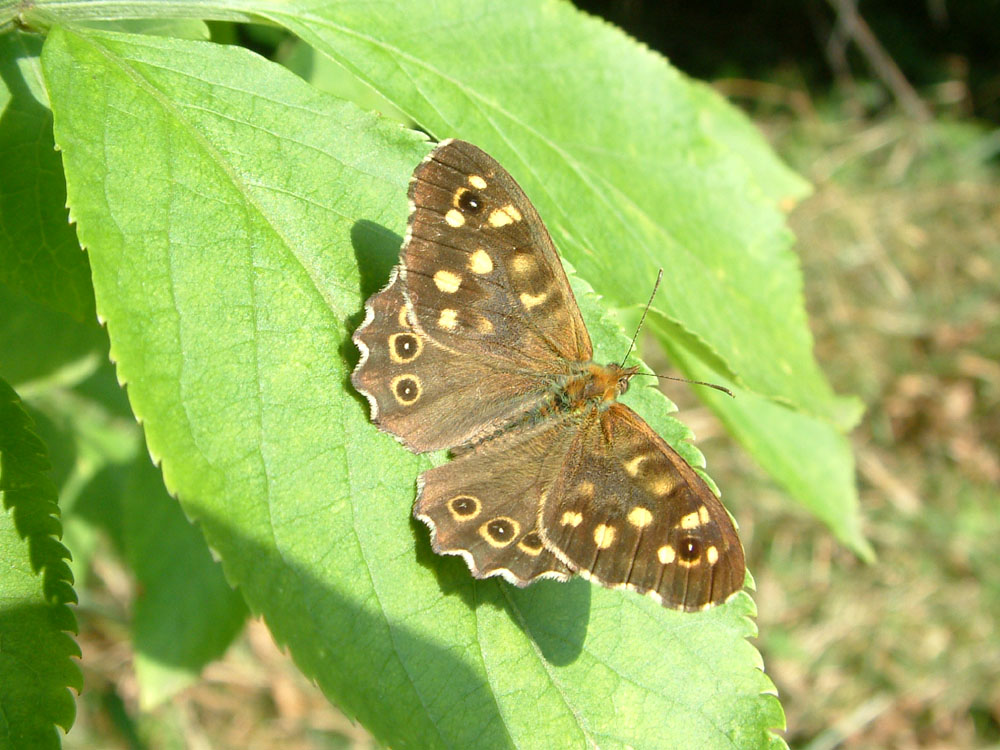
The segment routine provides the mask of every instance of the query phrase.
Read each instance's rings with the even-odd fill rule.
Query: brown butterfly
[[[608,587],[636,590],[674,609],[697,610],[722,602],[744,585],[744,554],[730,516],[700,476],[631,409],[617,401],[639,368],[593,363],[591,342],[556,250],[536,210],[510,174],[482,150],[464,141],[442,141],[415,170],[409,188],[410,216],[400,260],[385,288],[367,300],[366,318],[353,337],[362,355],[351,382],[371,402],[371,420],[416,452],[451,449],[454,460],[420,475],[414,515],[430,527],[436,553],[462,556],[477,579],[498,575],[521,587],[543,577],[565,580],[574,572]]]

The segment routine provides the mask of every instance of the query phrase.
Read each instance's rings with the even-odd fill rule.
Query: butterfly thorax
[[[582,365],[580,370],[570,375],[559,391],[559,399],[563,407],[571,411],[578,411],[589,405],[595,405],[599,408],[606,408],[627,390],[630,380],[638,371],[638,367],[623,367],[616,363],[601,365],[591,361]]]

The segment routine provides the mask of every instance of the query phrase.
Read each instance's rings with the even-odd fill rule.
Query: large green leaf
[[[459,136],[480,144],[505,164],[531,195],[562,250],[612,306],[622,309],[641,304],[658,266],[667,270],[650,325],[688,354],[676,361],[689,375],[708,366],[749,393],[809,415],[822,439],[797,441],[794,457],[774,455],[761,463],[808,508],[855,509],[839,526],[860,527],[855,505],[841,500],[857,495],[851,470],[825,474],[837,483],[816,485],[810,479],[828,459],[829,438],[846,448],[842,433],[855,425],[862,410],[857,399],[836,397],[815,364],[802,298],[801,274],[781,212],[809,189],[778,160],[748,119],[704,84],[686,79],[661,58],[609,26],[557,0],[451,0],[433,4],[250,0],[241,1],[167,0],[156,5],[156,13],[264,21],[290,28],[342,71],[339,75],[294,61],[296,69],[320,79],[364,106],[390,111],[438,137]],[[150,14],[150,6],[119,0],[96,3],[62,0],[51,6],[60,17],[80,19]],[[733,434],[756,456],[773,431],[765,410],[751,409],[743,412]],[[737,424],[715,398],[704,399],[730,427]],[[52,22],[42,1],[36,14],[41,25]],[[794,476],[776,473],[790,467]]]
[[[664,60],[605,22],[583,15],[561,0],[513,0],[501,4],[482,0],[386,3],[252,0],[243,1],[167,0],[156,4],[156,14],[265,20],[288,28],[350,72],[435,137],[459,136],[477,143],[498,158],[527,189],[569,260],[616,306],[635,305],[637,290],[646,288],[660,266],[667,270],[657,309],[678,325],[674,333],[752,390],[848,427],[856,417],[858,405],[837,399],[816,364],[802,300],[801,275],[777,201],[803,195],[807,187],[778,162],[762,139],[752,137],[745,119],[704,86],[683,77]],[[65,20],[150,15],[151,7],[125,0],[100,2],[42,2],[25,14],[43,24],[52,22],[52,7]]]
[[[44,445],[39,440],[15,392],[0,379],[0,687],[0,748],[59,748],[57,725],[68,731],[75,717],[75,705],[68,688],[82,689],[82,676],[73,658],[81,652],[68,633],[77,631],[75,619],[67,604],[76,601],[67,561],[69,553],[58,540],[61,530],[55,488],[48,476],[49,467]]]
[[[166,481],[220,555],[227,574],[301,666],[333,699],[389,745],[423,747],[669,746],[754,747],[780,742],[769,730],[784,721],[755,651],[747,642],[753,605],[745,594],[712,611],[688,616],[662,609],[646,598],[592,587],[584,581],[539,584],[522,591],[498,581],[474,581],[460,560],[432,555],[425,528],[409,519],[416,475],[429,461],[410,454],[367,422],[367,404],[347,384],[357,354],[349,336],[361,318],[362,300],[384,283],[401,241],[408,176],[430,146],[419,136],[318,92],[290,74],[241,49],[89,31],[54,30],[42,55],[66,174],[71,213],[91,257],[98,310],[107,323],[113,358]],[[604,330],[598,298],[586,292],[579,299],[601,356],[623,351],[624,336]],[[667,402],[638,387],[634,405],[659,426],[666,422]]]

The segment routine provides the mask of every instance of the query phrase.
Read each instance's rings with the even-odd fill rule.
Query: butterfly
[[[498,575],[521,587],[541,578],[567,579],[575,573],[604,586],[638,591],[673,609],[700,610],[724,601],[744,586],[744,552],[729,514],[696,471],[619,398],[639,368],[594,363],[591,340],[555,248],[538,213],[511,175],[495,160],[470,142],[446,139],[414,170],[409,189],[410,214],[400,259],[386,286],[365,303],[366,317],[352,337],[361,354],[351,382],[369,401],[372,421],[416,453],[450,448],[453,460],[420,475],[413,515],[430,527],[432,546],[437,554],[461,556],[477,579]]]

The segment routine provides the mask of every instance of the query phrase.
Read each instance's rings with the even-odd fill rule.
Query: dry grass
[[[149,711],[141,710],[127,631],[117,617],[112,620],[95,618],[92,611],[82,616],[80,641],[86,688],[78,702],[77,722],[64,741],[66,750],[98,748],[220,750],[371,750],[378,747],[369,734],[330,705],[318,690],[299,673],[289,658],[275,646],[264,623],[252,619],[242,637],[230,648],[224,659],[207,666],[198,683],[180,693],[166,704]]]

